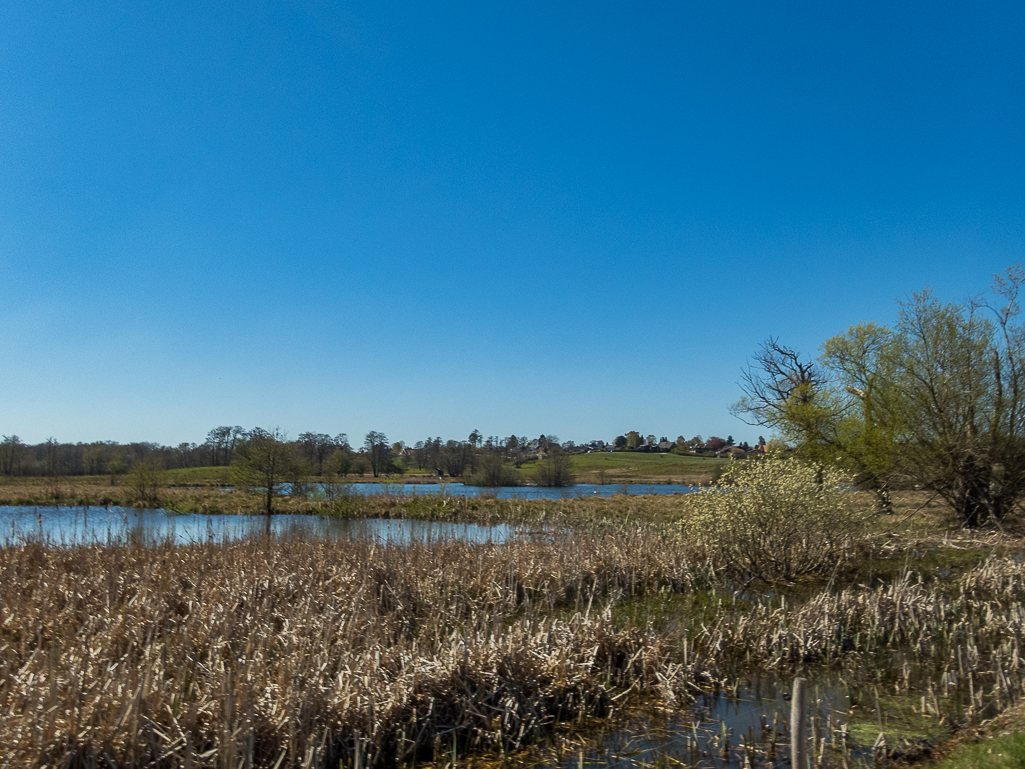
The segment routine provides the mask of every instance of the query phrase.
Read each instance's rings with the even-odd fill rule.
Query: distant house
[[[657,444],[657,448],[659,452],[667,453],[677,446],[675,442],[666,440],[667,441],[662,441]]]

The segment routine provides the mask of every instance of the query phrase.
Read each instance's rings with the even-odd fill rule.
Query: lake
[[[169,513],[163,510],[141,510],[136,508],[64,506],[56,507],[0,506],[0,542],[9,544],[31,539],[65,545],[124,541],[127,537],[144,542],[158,542],[169,538],[180,544],[238,539],[267,532],[267,519],[261,515],[205,515]],[[321,536],[336,539],[372,538],[383,543],[403,544],[458,539],[476,543],[491,542],[501,543],[521,529],[507,525],[483,526],[478,525],[391,519],[344,520],[311,515],[276,515],[271,518],[271,531],[277,536]],[[334,490],[340,495],[445,496],[488,496],[500,499],[557,500],[584,498],[606,498],[619,494],[638,495],[647,494],[668,495],[692,493],[697,487],[675,484],[579,484],[559,488],[526,486],[506,487],[479,487],[456,483],[428,484],[385,483],[339,483]],[[313,494],[325,494],[324,484],[313,484]]]
[[[144,543],[162,542],[168,539],[180,544],[241,539],[266,533],[268,520],[263,515],[213,515],[177,514],[159,510],[118,507],[36,507],[0,506],[0,543],[9,545],[31,540],[63,545],[123,542],[127,539]],[[369,539],[392,544],[426,543],[455,539],[476,543],[501,543],[523,529],[505,524],[485,526],[427,521],[387,519],[342,520],[328,517],[304,515],[274,515],[270,519],[271,530],[277,537],[324,537],[332,539]]]

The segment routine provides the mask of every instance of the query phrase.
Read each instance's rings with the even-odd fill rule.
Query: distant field
[[[165,470],[164,474],[169,483],[214,483],[226,485],[230,480],[230,467],[201,467]]]
[[[714,479],[729,460],[690,456],[628,452],[597,452],[589,454],[572,455],[572,471],[577,483],[609,483],[642,482],[701,484]],[[521,473],[528,480],[536,463],[530,462],[523,466]]]
[[[574,469],[581,472],[600,469],[627,468],[656,472],[675,471],[685,468],[687,469],[722,465],[726,460],[704,457],[628,452],[596,452],[589,454],[581,454],[572,456]]]
[[[571,456],[571,470],[574,483],[612,484],[639,483],[705,485],[717,479],[728,460],[700,457],[622,452],[596,453]],[[65,504],[132,504],[136,502],[133,474],[127,473],[113,479],[109,476],[64,476],[55,481],[48,477],[0,478],[0,504],[42,504],[56,495]],[[209,500],[186,504],[184,499],[208,494],[221,495],[220,488],[233,486],[230,468],[221,466],[164,470],[160,484],[175,498],[164,501],[178,509],[229,510],[243,503],[241,498]],[[537,462],[527,462],[518,470],[518,481],[523,484],[533,483]],[[401,480],[395,475],[376,479],[368,472],[363,475],[352,474],[340,480],[347,483],[374,482],[380,480]],[[409,482],[431,482],[435,473],[413,468],[403,477]]]

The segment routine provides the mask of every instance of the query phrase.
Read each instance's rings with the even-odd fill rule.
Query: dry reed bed
[[[651,527],[633,526],[604,533],[546,536],[501,546],[443,542],[405,547],[295,540],[151,547],[99,546],[60,549],[32,543],[0,550],[0,766],[332,766],[355,759],[363,767],[392,766],[453,749],[513,750],[531,741],[555,720],[608,712],[631,689],[647,690],[674,704],[737,663],[779,668],[810,661],[864,661],[897,651],[920,662],[933,660],[951,685],[966,677],[981,706],[984,687],[1007,703],[1022,689],[1021,649],[1025,565],[997,557],[966,573],[954,587],[906,576],[890,585],[819,593],[791,606],[727,602],[669,623],[614,623],[612,604],[633,595],[703,590],[717,585],[718,575],[682,542]]]
[[[713,658],[728,649],[744,649],[743,664],[782,671],[810,663],[844,665],[858,677],[875,670],[871,678],[899,694],[928,693],[928,698],[961,696],[968,718],[985,711],[991,714],[1016,701],[1025,691],[1025,605],[1025,565],[1015,558],[991,557],[982,564],[965,572],[953,585],[927,581],[908,572],[890,584],[845,589],[835,593],[823,591],[794,606],[752,605],[741,611],[720,611],[717,621],[701,628],[695,645]],[[939,714],[938,705],[928,706],[923,696],[921,712]],[[922,682],[921,670],[929,671]]]
[[[362,766],[397,764],[451,743],[509,750],[529,742],[554,719],[608,711],[616,692],[633,686],[658,687],[669,697],[683,697],[700,665],[680,666],[668,639],[638,629],[616,629],[602,610],[608,596],[660,588],[683,589],[697,581],[684,554],[653,534],[637,530],[614,537],[565,537],[556,542],[517,542],[503,547],[445,543],[398,548],[356,542],[290,541],[147,548],[102,546],[61,549],[34,544],[0,549],[0,736],[4,766],[238,766],[332,766],[359,753]]]

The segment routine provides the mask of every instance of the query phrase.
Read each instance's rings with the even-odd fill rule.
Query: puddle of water
[[[792,682],[766,676],[750,678],[729,691],[710,692],[700,696],[688,709],[667,709],[648,702],[624,708],[613,721],[589,728],[579,725],[558,728],[551,740],[504,763],[536,769],[580,769],[587,767],[626,769],[650,769],[682,766],[706,769],[782,768],[791,766],[790,726]],[[914,694],[902,697],[887,696],[874,686],[853,687],[837,674],[824,674],[809,680],[807,738],[815,741],[815,760],[824,752],[826,766],[843,765],[845,752],[849,767],[872,765],[873,749],[882,727],[888,748],[897,747],[940,735],[960,713],[959,698],[936,699],[926,703]]]

